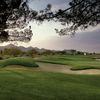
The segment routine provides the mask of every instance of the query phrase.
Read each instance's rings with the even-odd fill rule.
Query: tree
[[[38,51],[34,49],[30,49],[32,50],[29,50],[26,52],[27,56],[33,57],[37,55],[38,55]]]
[[[14,57],[18,56],[23,55],[23,53],[20,49],[14,48],[6,48],[1,52],[3,52],[3,56],[7,55],[12,56],[16,56]]]
[[[58,34],[59,32],[59,35],[74,34],[75,34],[76,30],[80,29],[78,28],[84,29],[88,28],[90,26],[95,26],[99,24],[100,24],[100,0],[73,0],[69,3],[70,7],[64,10],[60,9],[57,11],[52,12],[51,9],[52,7],[49,3],[45,9],[38,12],[39,11],[35,11],[29,8],[28,3],[31,0],[0,0],[0,38],[1,42],[8,41],[30,41],[32,36],[31,26],[27,29],[24,28],[29,24],[29,23],[31,20],[35,20],[41,22],[45,21],[46,20],[50,21],[52,20],[56,22],[58,22],[62,23],[60,24],[65,26],[65,28],[60,30],[56,29],[55,29]],[[12,29],[10,30],[12,30],[13,28],[14,32],[8,30]],[[18,29],[19,27],[20,31],[18,31]]]
[[[81,29],[85,29],[89,27],[90,26],[95,26],[99,24],[100,24],[100,0],[73,0],[69,3],[70,7],[64,10],[61,10],[61,9],[56,13],[54,17],[56,17],[58,21],[60,21],[62,25],[67,25],[65,24],[69,25],[69,27],[65,27],[63,30],[62,28],[59,32],[56,28],[56,30],[60,35],[66,35],[66,33],[68,34],[69,32],[69,35],[71,31],[72,34],[76,33],[74,32],[80,28]]]
[[[0,38],[1,42],[6,41],[29,41],[31,39],[32,35],[31,27],[28,27],[30,28],[23,30],[25,31],[18,31],[18,27],[20,30],[25,28],[28,24],[31,19],[32,15],[32,13],[31,9],[29,9],[27,2],[28,4],[28,0],[0,0]],[[14,30],[13,32],[8,30]]]

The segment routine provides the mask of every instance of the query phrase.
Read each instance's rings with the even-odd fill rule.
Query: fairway
[[[31,70],[29,67],[29,69],[23,68],[16,69],[14,68],[2,68],[4,69],[0,69],[0,100],[100,100],[100,76],[98,75],[70,75],[58,73],[43,72]]]
[[[69,69],[74,70],[79,70],[94,69],[100,69],[100,61],[95,59],[95,56],[91,55],[83,56],[85,55],[51,55],[47,56],[42,56],[37,58],[36,61],[46,63],[56,64],[65,65],[71,66],[71,68]]]
[[[97,66],[95,67],[99,66],[100,61],[96,61],[93,57],[87,56],[75,56],[71,55],[67,56],[59,56],[55,55],[57,56],[42,56],[37,59],[38,58],[32,59],[34,58],[22,58],[24,57],[11,58],[3,60],[0,61],[0,67],[1,65],[0,72],[0,100],[100,100],[100,71],[98,70],[92,70],[90,67],[88,70],[84,70],[84,68],[80,65],[84,65],[86,62],[86,65],[90,64],[90,66],[92,65],[91,63],[95,61],[97,63],[93,63]],[[78,67],[82,70],[76,70],[74,71],[70,69],[72,68],[77,68],[75,67],[79,68]],[[93,75],[94,74],[99,74],[97,75]],[[92,75],[88,75],[89,74],[90,74]],[[98,66],[97,64],[98,62]]]

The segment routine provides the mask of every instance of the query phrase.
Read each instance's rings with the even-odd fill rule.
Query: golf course
[[[99,68],[100,62],[99,60],[96,60],[94,56],[86,56],[80,55],[82,56],[76,55],[56,55],[52,56],[48,55],[50,56],[42,56],[34,58],[20,57],[4,59],[5,60],[0,60],[0,100],[47,100],[100,100],[100,72]]]
[[[0,0],[0,100],[100,100],[100,0]]]

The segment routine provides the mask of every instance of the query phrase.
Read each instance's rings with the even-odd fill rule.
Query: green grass
[[[28,67],[38,67],[38,66],[34,61],[32,58],[28,58],[19,57],[15,58],[11,58],[3,60],[0,60],[0,67],[5,67],[11,65],[20,65]]]
[[[5,66],[12,65],[21,65],[29,67],[34,67],[35,65],[37,66],[32,58],[22,58],[18,57],[16,58],[11,58],[3,60],[0,60],[0,67],[6,67],[0,69],[0,100],[100,100],[100,75],[74,75],[58,73],[44,72],[34,70],[30,68],[24,68],[26,67],[18,68],[10,68]],[[90,65],[91,61],[94,64],[98,63],[91,57],[89,56],[70,56],[72,55],[66,56],[61,56],[57,55],[59,56],[43,56],[38,59],[39,62],[39,60],[41,61],[54,63],[65,64],[74,65],[74,64],[81,68],[83,68],[79,65],[86,63],[86,62]],[[76,66],[72,67],[75,68],[75,67]],[[99,61],[97,62],[99,63]],[[99,64],[97,65],[99,66]],[[94,63],[95,62],[97,63]]]
[[[70,75],[58,73],[51,73],[45,72],[33,71],[30,69],[15,69],[3,68],[5,69],[0,69],[0,100],[100,100],[100,76],[79,75]]]
[[[56,64],[60,64],[72,66],[71,70],[72,69],[73,70],[77,70],[92,69],[100,69],[100,61],[95,60],[94,57],[94,56],[89,55],[91,56],[77,55],[57,55],[53,56],[43,56],[37,59],[37,61],[42,62]]]

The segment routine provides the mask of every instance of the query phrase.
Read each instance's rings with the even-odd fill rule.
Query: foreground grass
[[[52,56],[43,56],[37,59],[37,61],[42,62],[56,64],[62,64],[72,66],[71,70],[72,69],[73,70],[77,70],[92,69],[100,69],[100,61],[95,60],[94,57],[95,56],[91,56],[77,55],[56,55]]]
[[[69,75],[65,74],[55,73],[39,72],[26,69],[12,69],[6,68],[4,69],[0,69],[0,100],[100,100],[100,76],[96,76],[78,75]]]
[[[19,57],[15,58],[11,58],[3,60],[0,60],[0,67],[5,67],[11,65],[20,65],[28,67],[38,67],[38,66],[34,61],[32,58],[28,58]]]

